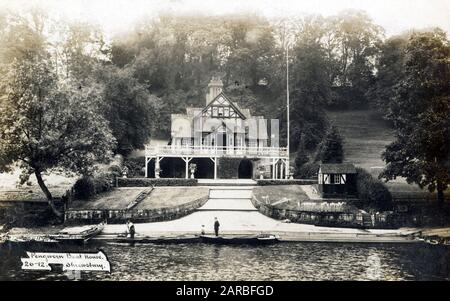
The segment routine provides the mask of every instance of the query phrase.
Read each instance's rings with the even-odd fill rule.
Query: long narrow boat
[[[188,243],[196,243],[201,241],[198,235],[190,235],[170,236],[166,237],[162,236],[158,237],[140,236],[137,236],[133,238],[128,237],[120,235],[113,239],[113,242],[120,243],[146,243],[165,244]]]
[[[74,228],[57,232],[59,233],[49,235],[49,238],[61,242],[72,242],[76,243],[85,242],[102,232],[105,224],[101,223],[97,225]]]
[[[269,234],[259,234],[261,235],[243,236],[223,236],[201,235],[200,237],[202,242],[206,243],[223,244],[251,244],[264,245],[271,244],[279,242],[279,238],[275,235]]]

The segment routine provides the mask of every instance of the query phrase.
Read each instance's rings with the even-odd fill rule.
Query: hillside
[[[392,127],[378,115],[368,110],[360,110],[356,111],[328,111],[327,114],[334,125],[337,126],[341,134],[344,138],[344,146],[345,162],[353,163],[357,166],[362,167],[373,175],[377,177],[385,166],[385,162],[381,159],[381,155],[386,146],[394,139],[394,131]],[[427,191],[423,191],[416,185],[409,185],[402,177],[395,180],[388,182],[387,185],[392,193],[396,196],[420,197],[420,195],[428,194]]]

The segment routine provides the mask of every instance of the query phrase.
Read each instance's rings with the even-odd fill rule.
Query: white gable
[[[244,115],[238,110],[234,104],[233,104],[221,93],[204,108],[202,114],[203,117],[224,118],[238,118],[245,119]]]

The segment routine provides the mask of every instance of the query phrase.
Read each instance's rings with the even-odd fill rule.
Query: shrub
[[[100,173],[93,176],[85,176],[81,178],[76,181],[73,187],[74,191],[74,197],[77,199],[88,199],[99,193],[106,192],[110,190],[114,187],[114,178],[115,176],[111,173]]]
[[[73,187],[74,191],[74,197],[77,199],[87,199],[95,195],[95,186],[93,181],[91,177],[82,177],[76,181]]]
[[[368,172],[361,168],[357,168],[357,176],[356,185],[358,196],[364,205],[362,206],[372,209],[384,211],[392,209],[392,198],[391,194],[387,188],[380,180],[376,179]]]
[[[294,163],[295,164],[294,177],[297,178],[301,178],[300,173],[302,166],[308,162],[308,157],[306,154],[305,144],[304,142],[303,135],[301,136],[296,155]]]
[[[118,178],[118,187],[139,187],[160,186],[196,186],[198,181],[196,180],[198,179],[172,178]]]
[[[95,190],[95,194],[106,192],[110,190],[114,187],[114,182],[115,178],[113,174],[111,173],[99,173],[94,176],[93,179]]]
[[[121,170],[120,166],[116,165],[112,165],[108,168],[108,172],[109,172],[114,175],[119,177],[122,176],[122,168]]]
[[[344,158],[343,145],[343,140],[336,127],[333,126],[328,133],[321,143],[319,144],[315,158],[315,162],[320,161],[323,163],[342,163]]]
[[[145,157],[136,157],[134,158],[125,158],[123,165],[128,169],[127,173],[127,177],[143,177],[145,173]]]
[[[298,179],[317,179],[317,176],[319,168],[319,164],[314,162],[310,162],[310,163],[303,164],[300,168],[295,171],[294,177]]]

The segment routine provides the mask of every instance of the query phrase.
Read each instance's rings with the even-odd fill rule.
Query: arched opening
[[[194,177],[200,179],[213,179],[214,177],[214,165],[213,161],[209,158],[194,158],[189,162],[198,165],[194,174]]]
[[[252,162],[248,159],[242,159],[239,165],[238,172],[238,178],[251,179],[253,174],[253,166]]]

